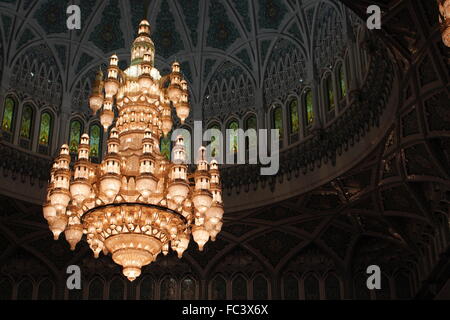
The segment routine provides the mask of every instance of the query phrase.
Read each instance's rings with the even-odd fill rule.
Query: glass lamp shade
[[[57,213],[64,213],[70,201],[70,194],[67,190],[61,189],[58,188],[51,191],[50,196],[51,205],[56,209]]]
[[[168,96],[169,98],[172,102],[177,103],[180,101],[181,97],[181,95],[183,92],[180,85],[178,84],[171,84],[168,89]]]
[[[162,130],[164,134],[164,136],[167,136],[170,131],[172,130],[173,122],[170,116],[163,116],[162,121]]]
[[[142,174],[136,178],[136,188],[142,196],[146,199],[153,193],[154,193],[157,187],[158,181],[158,180],[154,175],[150,173],[145,173],[147,174]]]
[[[208,241],[210,236],[208,231],[206,230],[204,226],[194,226],[192,230],[192,234],[195,242],[198,244],[199,250],[199,251],[203,251],[204,246]]]
[[[54,236],[54,240],[58,240],[58,239],[60,235],[65,229],[67,225],[68,219],[68,217],[64,214],[60,215],[58,215],[55,217],[49,219],[49,227],[52,232]]]
[[[52,218],[56,217],[56,211],[55,207],[52,206],[50,202],[46,202],[44,206],[43,207],[43,211],[44,217],[47,221]]]
[[[76,246],[81,239],[83,235],[83,226],[81,224],[77,224],[73,225],[68,225],[65,231],[65,237],[66,239],[70,245],[71,250],[74,251],[76,247]]]
[[[111,126],[114,120],[114,112],[111,110],[104,110],[104,108],[101,112],[100,117],[100,121],[105,131]]]
[[[206,212],[206,219],[209,219],[214,224],[218,223],[223,217],[224,210],[222,205],[215,202],[212,205]]]
[[[117,94],[119,87],[119,83],[117,80],[113,79],[108,79],[105,83],[105,95],[107,98],[111,98],[115,95]]]
[[[192,199],[195,207],[200,213],[204,214],[210,207],[212,203],[212,196],[210,192],[206,190],[195,190],[194,194]]]
[[[182,181],[174,181],[169,184],[168,191],[169,196],[178,204],[180,204],[186,199],[188,195],[190,190],[189,186],[186,182]]]
[[[110,175],[105,175],[107,176],[103,176],[100,180],[100,191],[108,197],[108,199],[112,200],[115,198],[119,191],[121,186],[121,181],[119,177],[118,176]]]
[[[89,99],[90,105],[90,107],[94,114],[102,107],[103,101],[103,96],[101,95],[97,95],[93,94],[95,95],[91,95]]]
[[[140,234],[132,234],[129,233],[125,234],[120,234],[112,236],[105,240],[105,245],[108,251],[112,253],[112,257],[115,262],[123,267],[123,273],[130,281],[134,281],[141,273],[141,268],[144,266],[149,264],[154,261],[156,257],[160,252],[163,244],[156,238]]]
[[[177,253],[179,258],[181,259],[183,254],[187,249],[189,245],[189,237],[186,235],[182,235],[179,240],[178,244],[176,248]]]
[[[89,197],[91,191],[91,187],[89,183],[87,181],[79,180],[75,180],[70,186],[70,192],[72,196],[72,197],[78,204],[82,204],[82,203],[85,199]]]
[[[141,74],[143,75],[139,76],[138,83],[141,89],[145,91],[149,91],[152,87],[154,82],[153,81],[153,80],[149,74]]]
[[[176,106],[176,111],[177,115],[180,119],[181,123],[184,124],[185,120],[189,117],[190,109],[189,104],[186,102],[181,102],[177,105]]]

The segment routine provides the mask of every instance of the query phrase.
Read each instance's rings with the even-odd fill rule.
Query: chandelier
[[[442,33],[442,37],[444,44],[448,47],[450,47],[450,0],[438,0],[439,5],[440,19]]]
[[[106,255],[110,253],[114,262],[122,266],[124,274],[131,282],[140,275],[142,267],[153,262],[160,253],[167,255],[170,249],[176,251],[180,259],[188,247],[191,235],[201,251],[208,240],[214,241],[222,226],[223,208],[218,164],[214,159],[208,164],[205,147],[200,147],[196,170],[189,173],[183,136],[177,136],[173,149],[171,162],[160,153],[159,139],[172,131],[172,106],[183,124],[189,115],[188,87],[180,72],[180,65],[175,62],[169,75],[162,77],[154,66],[155,48],[150,36],[150,24],[144,20],[139,25],[138,35],[131,48],[131,66],[122,72],[118,66],[118,56],[112,55],[107,72],[107,79],[103,81],[103,74],[98,71],[90,100],[90,107],[94,113],[100,111],[100,120],[106,132],[112,126],[107,143],[107,153],[100,165],[89,160],[90,148],[89,135],[83,134],[78,149],[78,156],[72,168],[68,145],[63,145],[52,167],[46,202],[43,207],[43,212],[56,241],[63,231],[72,251],[84,235],[96,259],[102,253]]]

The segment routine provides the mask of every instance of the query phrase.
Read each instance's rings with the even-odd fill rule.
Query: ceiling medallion
[[[179,136],[172,151],[172,162],[161,154],[159,144],[160,138],[169,134],[172,129],[172,104],[182,124],[189,115],[188,87],[180,72],[180,65],[175,62],[169,75],[162,77],[154,66],[155,48],[150,36],[150,24],[145,20],[140,23],[138,36],[131,47],[131,66],[122,72],[118,66],[118,56],[112,55],[105,82],[101,71],[97,75],[90,100],[90,107],[94,113],[100,110],[100,119],[105,131],[114,125],[109,134],[107,153],[101,164],[95,164],[89,161],[90,147],[89,135],[83,134],[78,149],[78,157],[72,170],[70,166],[71,158],[68,145],[63,145],[53,165],[47,198],[43,211],[56,240],[63,231],[73,251],[84,235],[96,259],[102,251],[105,255],[111,253],[113,261],[122,266],[124,274],[131,282],[140,275],[142,267],[154,261],[161,252],[166,255],[170,249],[175,250],[180,258],[189,245],[191,235],[201,251],[210,238],[214,241],[222,226],[223,208],[219,169],[216,161],[207,162],[205,147],[200,148],[196,171],[189,174],[183,137]],[[114,112],[114,104],[118,112],[117,119]]]

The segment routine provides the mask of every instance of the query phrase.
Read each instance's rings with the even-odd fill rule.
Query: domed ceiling
[[[45,60],[48,69],[54,69],[55,78],[60,78],[62,91],[72,95],[72,102],[62,102],[63,108],[87,113],[86,96],[95,71],[113,53],[118,53],[122,66],[129,62],[129,47],[135,35],[136,27],[146,11],[153,30],[153,37],[157,50],[157,66],[164,72],[169,70],[170,63],[176,60],[181,62],[182,69],[192,88],[191,99],[194,109],[194,118],[199,119],[209,114],[202,115],[202,106],[208,98],[211,83],[223,81],[228,82],[234,77],[236,82],[241,81],[245,82],[250,91],[262,89],[267,71],[275,61],[290,54],[295,59],[302,62],[298,69],[298,81],[307,82],[342,52],[348,38],[356,34],[361,21],[338,1],[254,0],[250,1],[230,0],[209,1],[191,0],[153,0],[149,1],[133,0],[86,0],[80,1],[82,28],[76,31],[68,31],[66,27],[66,2],[57,0],[32,1],[28,0],[18,1],[2,1],[1,28],[4,47],[9,49],[5,56],[4,67],[19,69],[25,58]],[[245,111],[240,109],[263,107],[264,101],[249,101],[250,105],[235,106],[235,110],[213,110],[216,115],[234,112],[238,114]]]

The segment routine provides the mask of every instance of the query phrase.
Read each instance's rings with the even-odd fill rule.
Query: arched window
[[[171,157],[172,144],[171,137],[171,133],[170,133],[166,135],[168,136],[162,136],[160,139],[160,151],[163,156],[167,158],[166,159],[170,161]]]
[[[111,282],[109,288],[109,300],[123,300],[125,296],[125,287],[124,283],[123,278],[114,278]]]
[[[317,278],[314,275],[310,274],[304,281],[305,300],[320,300],[319,282]]]
[[[14,120],[16,112],[16,103],[14,99],[8,96],[5,100],[3,116],[2,120],[2,124],[3,138],[9,142],[13,141],[12,140],[13,135],[14,131]]]
[[[177,284],[175,279],[173,278],[166,278],[161,282],[160,291],[160,299],[163,300],[175,300],[177,297]]]
[[[328,74],[325,81],[325,93],[327,110],[330,111],[334,110],[335,108],[335,100],[333,86],[332,78],[331,74]]]
[[[99,162],[101,154],[102,131],[99,125],[97,124],[93,124],[95,125],[91,125],[89,134],[90,136],[90,157],[94,159],[92,160],[95,162]]]
[[[70,125],[70,126],[69,148],[71,153],[76,153],[78,152],[78,148],[80,141],[83,128],[81,122],[77,120],[73,120]]]
[[[297,141],[298,141],[298,135],[300,127],[299,115],[298,108],[298,101],[297,99],[293,99],[289,104],[289,123],[290,143],[293,143]]]
[[[283,283],[284,291],[284,299],[287,300],[298,300],[299,298],[299,291],[298,282],[297,278],[292,275],[287,275],[289,276],[284,277]]]
[[[54,286],[52,282],[48,279],[44,279],[39,285],[38,290],[38,300],[52,300],[53,298]]]
[[[214,300],[225,300],[226,298],[226,281],[220,276],[216,276],[211,285],[211,298]]]
[[[268,298],[268,286],[267,281],[262,275],[258,275],[253,281],[253,299],[256,300],[267,300]]]
[[[139,294],[140,300],[152,300],[154,297],[154,287],[152,278],[148,276],[147,276],[143,278],[140,283],[140,290]]]
[[[32,106],[27,104],[28,105],[25,105],[22,112],[21,121],[20,131],[19,135],[20,139],[20,145],[21,147],[29,149],[31,146],[32,135],[33,119],[34,111]]]
[[[283,138],[283,115],[281,106],[276,106],[273,110],[272,115],[273,122],[272,124],[272,128],[274,129],[278,129],[279,131],[279,136],[281,141]]]
[[[21,281],[17,289],[17,300],[32,300],[33,292],[33,285],[30,279],[25,279]]]
[[[195,281],[192,279],[188,277],[183,280],[181,284],[181,299],[184,300],[194,300],[196,297],[196,288]]]
[[[0,294],[0,301],[3,300],[11,300],[12,298],[12,291],[13,289],[11,281],[8,278],[4,277],[0,279],[0,289],[1,287]]]
[[[344,68],[342,64],[341,64],[338,69],[338,77],[340,94],[340,98],[344,98],[347,94],[347,84],[345,76]]]
[[[227,134],[229,137],[229,152],[232,153],[237,153],[238,151],[238,144],[239,146],[238,135],[239,124],[236,120],[232,120],[234,121],[229,122],[227,128]]]
[[[309,126],[313,123],[314,119],[313,102],[313,96],[312,91],[313,90],[309,89],[305,92],[304,98],[305,110],[305,115],[306,125]]]
[[[232,296],[233,300],[247,300],[247,282],[244,278],[244,277],[240,275],[234,279],[232,283]]]
[[[91,300],[102,300],[104,297],[104,285],[103,281],[97,278],[92,281],[89,286],[89,290],[88,299]]]
[[[252,115],[248,117],[245,122],[245,130],[249,130],[253,129],[253,130],[257,131],[257,122],[256,116]],[[256,148],[257,146],[257,137],[255,141],[255,139],[249,139],[247,136],[246,139],[246,143],[245,141],[246,149],[247,150],[248,150],[252,148]],[[256,133],[256,138],[257,136],[257,132]]]
[[[214,136],[212,136],[211,139],[211,155],[213,158],[217,156],[219,154],[220,148],[220,141]],[[221,129],[219,125],[220,124],[215,123],[215,124],[210,125],[208,129],[213,129],[218,130],[220,131]]]
[[[43,112],[41,116],[40,122],[39,137],[39,152],[41,153],[48,154],[49,148],[52,132],[53,119],[51,114],[47,112]]]
[[[329,300],[339,300],[341,299],[340,288],[340,283],[338,279],[333,275],[329,275],[326,280],[325,283],[325,289],[326,299]]]

